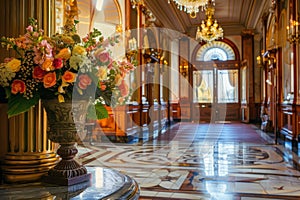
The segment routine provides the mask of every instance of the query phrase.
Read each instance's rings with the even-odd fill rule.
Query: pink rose
[[[33,27],[31,25],[27,27],[26,30],[29,32],[33,32]]]
[[[91,78],[87,75],[85,74],[83,74],[78,77],[79,78],[79,82],[78,85],[80,89],[86,89],[88,85],[90,85],[92,82]]]
[[[119,85],[119,89],[122,97],[127,96],[129,92],[128,87],[128,86],[125,81],[126,80],[122,80],[121,84]]]
[[[100,62],[105,63],[109,61],[110,57],[109,53],[107,52],[103,52],[101,53],[97,56]]]
[[[38,36],[39,38],[39,33],[37,32],[35,32],[34,31],[33,36],[37,38]]]

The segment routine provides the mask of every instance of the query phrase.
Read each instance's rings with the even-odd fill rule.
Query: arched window
[[[234,60],[236,59],[235,56],[234,50],[227,44],[223,42],[219,41],[213,41],[213,42],[203,45],[198,51],[196,55],[196,61],[212,61],[219,60],[221,61]]]
[[[208,61],[217,60],[225,61],[228,60],[228,56],[226,52],[223,49],[214,47],[209,49],[205,52],[204,57],[204,61]]]

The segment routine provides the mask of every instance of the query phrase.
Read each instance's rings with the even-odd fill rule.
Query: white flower
[[[16,75],[16,73],[14,72],[9,68],[5,66],[5,63],[1,63],[0,66],[0,85],[4,87],[6,87],[10,85],[10,83],[9,83]]]
[[[91,62],[86,56],[82,55],[75,55],[71,56],[71,57],[69,61],[70,67],[76,70],[77,70],[85,65],[90,65],[91,63]]]

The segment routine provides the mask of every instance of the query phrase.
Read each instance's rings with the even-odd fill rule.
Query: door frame
[[[217,122],[240,121],[241,111],[240,113],[241,105],[241,93],[240,64],[238,61],[216,61],[212,62],[203,62],[196,66],[194,64],[192,71],[211,70],[213,73],[213,98],[211,103],[206,102],[200,103],[202,102],[194,102],[194,91],[193,89],[193,94],[191,94],[191,98],[193,99],[191,107],[192,120],[195,121],[216,123]],[[235,103],[223,103],[218,102],[218,70],[237,70],[238,78],[238,101]],[[191,82],[194,89],[194,77],[191,77],[192,81]]]

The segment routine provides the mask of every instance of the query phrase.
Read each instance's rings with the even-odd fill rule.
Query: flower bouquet
[[[85,167],[76,162],[74,158],[77,152],[75,144],[79,138],[79,134],[83,133],[86,117],[94,119],[106,118],[108,114],[104,104],[114,107],[125,102],[129,96],[129,92],[128,87],[124,79],[129,72],[134,69],[134,65],[125,59],[119,61],[112,58],[109,47],[119,42],[119,37],[117,36],[104,39],[100,31],[95,29],[82,39],[77,35],[75,27],[78,22],[74,21],[71,26],[68,24],[64,26],[63,33],[54,35],[50,37],[44,35],[44,31],[38,28],[37,20],[33,19],[29,19],[30,23],[26,30],[25,34],[17,38],[8,38],[2,37],[1,42],[2,46],[15,51],[16,56],[11,58],[7,58],[0,65],[0,86],[5,92],[5,97],[8,102],[8,118],[27,111],[41,100],[47,114],[47,134],[49,139],[60,144],[57,154],[62,158],[56,166],[48,171],[48,175],[44,177],[46,182],[64,185],[72,185],[89,180],[90,176]]]
[[[0,65],[0,86],[4,88],[8,102],[8,116],[11,117],[27,111],[33,106],[37,104],[40,99],[56,99],[60,102],[68,101],[75,98],[82,99],[92,98],[93,109],[95,108],[98,119],[107,117],[107,111],[103,105],[115,106],[126,101],[129,95],[128,87],[124,79],[129,72],[134,69],[134,65],[125,59],[119,61],[112,59],[109,47],[114,45],[119,42],[119,36],[111,37],[104,39],[100,31],[95,29],[82,39],[76,33],[76,25],[78,21],[74,20],[73,26],[64,26],[63,33],[53,35],[51,37],[44,35],[44,31],[38,28],[37,20],[31,18],[25,34],[17,38],[1,38],[1,42],[2,46],[15,51],[15,57],[7,58]],[[88,112],[90,117],[96,117],[93,112]]]

